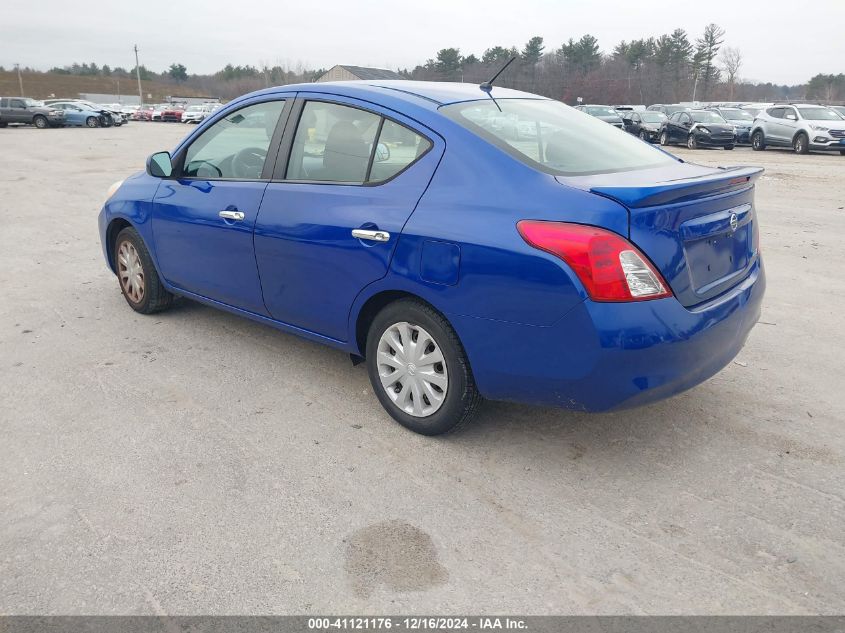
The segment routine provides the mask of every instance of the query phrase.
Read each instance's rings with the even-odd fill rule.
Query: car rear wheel
[[[807,154],[809,151],[809,142],[808,138],[805,134],[801,133],[796,136],[793,141],[793,148],[796,154]]]
[[[751,146],[754,151],[763,151],[766,147],[764,137],[762,131],[758,130],[752,135],[751,142]]]
[[[99,121],[97,117],[91,116],[86,119],[86,126],[90,128],[94,128],[99,127]]]
[[[166,309],[172,304],[173,296],[162,285],[145,244],[135,228],[126,226],[116,237],[114,247],[114,263],[122,294],[132,309],[143,314],[150,314]]]
[[[692,134],[688,135],[687,143],[687,147],[692,150],[694,150],[698,148],[698,142],[696,137],[695,134]]]
[[[373,320],[368,333],[366,348],[366,359],[369,377],[374,391],[383,407],[398,422],[410,430],[425,435],[436,435],[456,430],[470,421],[481,401],[464,349],[452,327],[443,317],[428,305],[414,299],[403,299],[387,305]]]
[[[725,150],[733,150],[735,146],[733,145],[729,145],[724,147]]]
[[[46,129],[49,125],[48,120],[42,115],[36,115],[33,119],[33,123],[36,128],[41,129]]]
[[[661,132],[660,137],[660,145],[663,146],[668,146],[669,144],[668,132],[665,130]]]

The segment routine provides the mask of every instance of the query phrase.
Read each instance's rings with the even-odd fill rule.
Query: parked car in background
[[[727,150],[733,150],[736,143],[734,127],[728,123],[717,113],[711,110],[683,110],[674,112],[661,127],[660,136],[660,144],[664,146],[675,144],[684,144],[690,149],[696,149],[700,147],[722,147]]]
[[[132,119],[138,121],[151,121],[154,110],[154,106],[150,105],[141,105],[136,112],[132,115]]]
[[[645,141],[654,143],[658,141],[663,123],[667,121],[667,116],[661,112],[655,111],[631,111],[623,114],[623,129]]]
[[[8,124],[13,123],[32,125],[38,128],[43,129],[50,127],[61,127],[64,123],[64,112],[30,98],[20,97],[0,97],[0,127],[7,127]]]
[[[65,125],[72,126],[85,126],[90,128],[103,127],[108,125],[106,120],[109,115],[101,110],[97,110],[86,104],[78,101],[52,102],[51,107],[63,111]]]
[[[717,113],[730,124],[735,127],[736,139],[737,144],[750,144],[750,134],[754,119],[750,112],[736,107],[729,107],[715,106],[707,108]]]
[[[120,126],[123,121],[121,116],[111,111],[108,107],[86,100],[69,98],[63,99],[49,99],[44,102],[48,104],[72,102],[83,105],[90,109],[98,112],[102,115],[101,120],[101,127],[108,127],[114,125]]]
[[[139,110],[141,106],[137,105],[123,105],[120,111],[124,116],[125,120],[133,120],[133,115]]]
[[[202,104],[200,105],[192,105],[187,107],[182,113],[181,118],[181,122],[186,123],[199,123],[212,112],[212,104]]]
[[[690,109],[689,107],[678,104],[653,104],[646,109],[649,111],[654,111],[661,112],[669,117],[676,112],[681,111],[685,111]]]
[[[180,105],[169,105],[161,110],[160,120],[163,122],[181,122],[182,115],[184,111],[184,107]]]
[[[341,350],[364,362],[375,394],[390,416],[411,430],[429,435],[447,432],[470,420],[482,398],[600,411],[644,404],[687,390],[715,374],[736,356],[759,316],[765,288],[753,184],[763,171],[753,167],[716,168],[688,163],[552,99],[497,87],[482,90],[470,84],[391,81],[391,91],[381,82],[292,85],[241,96],[188,134],[171,154],[162,151],[147,158],[147,169],[111,186],[98,220],[104,257],[130,309],[146,315],[169,307],[179,294]],[[512,128],[496,126],[500,114],[524,128],[544,129],[534,140],[512,140]],[[713,393],[704,393],[701,406],[713,402]],[[179,327],[178,319],[168,319],[166,327]]]
[[[601,105],[590,104],[577,106],[576,109],[584,112],[616,127],[623,129],[622,120],[620,114],[610,106],[606,105]]]
[[[770,146],[777,147],[791,147],[797,154],[807,154],[810,150],[825,151],[837,151],[845,156],[845,120],[835,111],[825,106],[806,104],[787,104],[770,107],[759,113],[754,121],[751,136],[751,143],[754,150],[761,151]]]
[[[157,104],[152,107],[150,119],[152,121],[161,121],[162,112],[171,106],[168,104]]]

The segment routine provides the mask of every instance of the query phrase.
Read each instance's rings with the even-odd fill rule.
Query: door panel
[[[407,169],[383,184],[369,185],[283,181],[270,183],[263,199],[255,230],[255,249],[266,307],[275,319],[341,341],[346,341],[349,312],[354,299],[364,287],[385,275],[401,230],[430,182],[443,151],[443,141],[430,131],[389,111],[391,118],[426,137],[432,144],[431,148]],[[355,228],[389,233],[387,241],[371,241],[353,237],[352,232]],[[334,153],[327,138],[323,166],[310,167],[311,172],[321,176]],[[314,156],[304,158],[296,140],[292,138],[291,165],[300,151],[300,164],[314,163]],[[351,99],[336,98],[337,102],[355,107],[359,104]],[[309,128],[309,138],[319,133],[309,121],[302,128]],[[386,114],[370,104],[361,108],[377,114]],[[401,137],[397,137],[393,152],[402,147]],[[339,131],[328,132],[328,138],[338,137]],[[347,123],[337,129],[349,131]]]
[[[260,178],[268,175],[274,161],[283,125],[280,120],[285,100],[277,99],[250,104],[225,114],[182,149],[174,161],[174,169],[183,176],[162,181],[154,199],[153,232],[158,263],[165,280],[176,287],[235,307],[266,316],[253,246],[253,231],[267,181]]]
[[[268,315],[263,303],[253,247],[253,229],[267,182],[235,182],[180,179],[162,182],[155,197],[155,209],[153,227],[157,257],[162,274],[167,282],[181,289],[259,314]],[[219,213],[226,210],[244,213],[243,221],[234,221],[221,218]]]

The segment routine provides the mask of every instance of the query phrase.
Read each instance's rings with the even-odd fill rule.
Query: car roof
[[[287,85],[263,90],[251,95],[275,93],[281,90],[323,93],[362,98],[380,97],[410,102],[419,105],[426,103],[432,108],[453,103],[488,99],[488,93],[480,89],[479,85],[471,83],[412,81],[407,80],[362,80],[354,81],[325,82]],[[494,86],[489,94],[494,98],[503,99],[521,98],[532,99],[548,99],[535,94]]]

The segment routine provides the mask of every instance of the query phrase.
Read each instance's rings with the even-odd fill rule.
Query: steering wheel
[[[267,151],[257,147],[249,147],[243,149],[236,153],[232,159],[232,171],[236,178],[259,178],[267,155]]]

